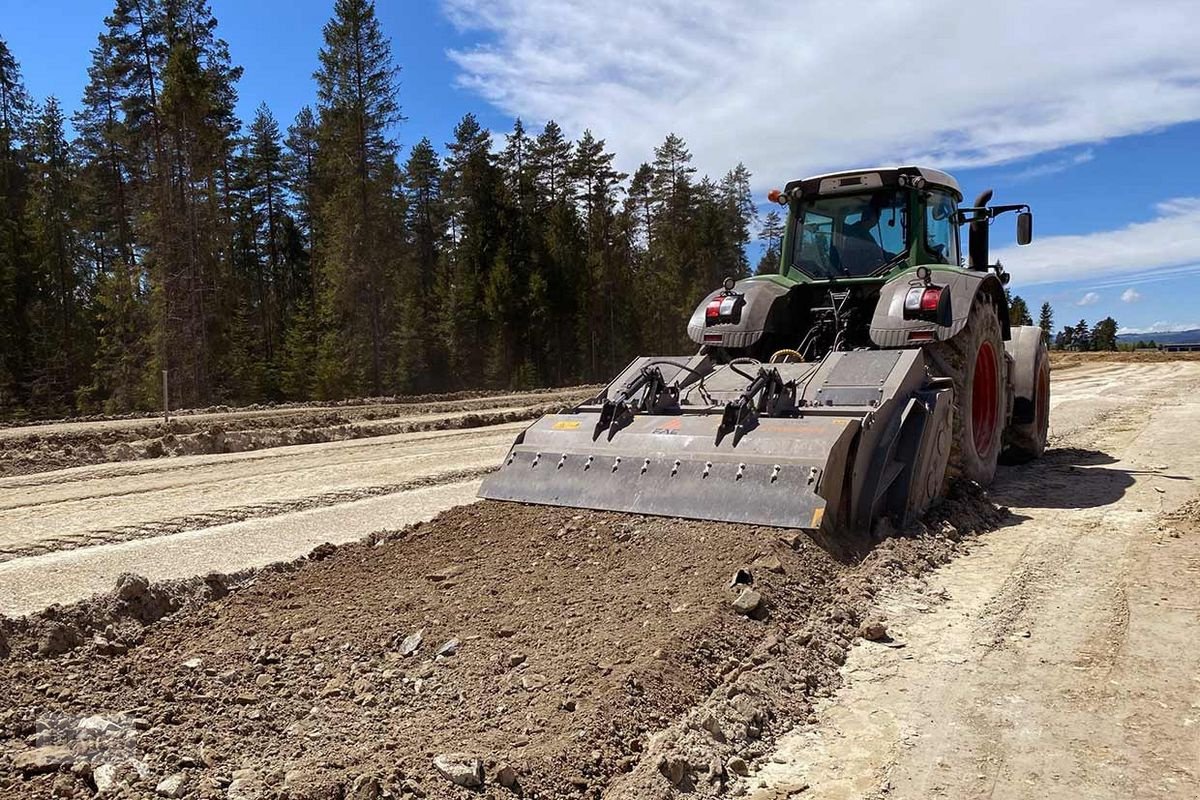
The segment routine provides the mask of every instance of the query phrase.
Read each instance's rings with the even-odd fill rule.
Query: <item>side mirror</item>
[[[1033,217],[1031,212],[1027,211],[1017,214],[1017,241],[1018,245],[1027,245],[1032,241],[1033,233]]]

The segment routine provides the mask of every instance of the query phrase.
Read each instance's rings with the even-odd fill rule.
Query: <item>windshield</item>
[[[796,216],[792,265],[811,276],[821,278],[871,276],[887,264],[904,256],[907,252],[908,232],[907,208],[904,194],[895,190],[883,190],[868,194],[824,196],[802,201]]]

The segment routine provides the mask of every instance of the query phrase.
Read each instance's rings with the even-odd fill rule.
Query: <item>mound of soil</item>
[[[946,562],[971,532],[999,525],[1006,515],[977,491],[960,490],[915,529],[872,546],[866,541],[825,543],[777,529],[482,502],[449,511],[430,523],[339,548],[323,545],[300,563],[229,581],[212,578],[163,590],[127,576],[112,596],[5,624],[8,655],[0,668],[0,795],[113,796],[332,798],[511,796],[644,798],[739,795],[775,737],[807,719],[813,699],[834,689],[847,648],[864,639],[887,641],[886,622],[869,615],[876,588]],[[54,630],[62,642],[45,647]]]
[[[1122,351],[1104,352],[1085,352],[1057,351],[1051,350],[1050,355],[1052,367],[1062,369],[1096,363],[1156,363],[1183,360],[1200,360],[1200,352],[1167,352],[1155,350]]]

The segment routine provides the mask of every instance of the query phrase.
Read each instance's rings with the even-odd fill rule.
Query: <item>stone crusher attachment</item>
[[[495,499],[800,528],[819,528],[826,516],[864,523],[884,513],[903,517],[916,510],[910,501],[940,488],[949,451],[952,388],[929,382],[919,350],[883,352],[831,353],[823,363],[715,364],[705,355],[690,359],[638,358],[601,396],[569,413],[545,416],[521,434],[499,471],[486,480],[480,495]]]
[[[779,274],[727,281],[700,304],[688,323],[688,334],[701,348],[694,356],[638,357],[598,396],[567,413],[544,416],[521,433],[500,468],[483,481],[481,498],[797,528],[869,532],[881,517],[901,527],[939,498],[949,477],[991,482],[1001,450],[1036,458],[1045,446],[1049,401],[1049,363],[1040,329],[1010,325],[1003,268],[987,265],[988,228],[995,215],[1018,210],[1018,242],[1029,242],[1033,226],[1027,206],[988,206],[990,190],[966,209],[955,179],[935,169],[900,167],[839,173],[795,181],[770,197],[790,209]],[[959,255],[959,226],[971,228],[969,261],[963,267]]]

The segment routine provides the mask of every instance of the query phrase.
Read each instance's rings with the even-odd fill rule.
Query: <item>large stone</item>
[[[82,719],[78,722],[77,727],[79,731],[89,733],[97,736],[120,733],[124,728],[123,725],[115,721],[99,715],[94,715]]]
[[[104,763],[94,768],[92,777],[97,789],[97,793],[102,794],[113,788],[116,785],[118,769],[117,765],[109,763]]]
[[[417,652],[422,642],[423,636],[423,629],[416,632],[405,637],[402,642],[400,648],[400,654],[403,656],[409,656]]]
[[[483,786],[484,774],[483,760],[471,755],[458,753],[438,754],[433,761],[435,767],[444,777],[457,785],[467,788],[477,788]]]
[[[538,673],[528,673],[521,678],[522,687],[528,691],[537,691],[545,687],[549,682],[545,675]]]
[[[155,790],[158,795],[169,798],[180,798],[184,797],[187,791],[186,778],[183,773],[176,773],[161,780],[156,786]]]
[[[511,766],[506,764],[501,766],[496,773],[496,782],[503,787],[509,789],[513,789],[517,786],[518,780],[518,775],[515,769]]]
[[[69,748],[57,745],[49,745],[31,749],[15,754],[12,758],[13,767],[18,771],[26,775],[42,774],[57,771],[60,766],[71,763],[73,759],[73,753]]]
[[[346,795],[346,800],[379,800],[383,795],[383,789],[380,781],[375,775],[364,774],[356,777],[352,783]]]
[[[878,641],[887,638],[888,634],[888,629],[885,623],[879,618],[873,617],[863,622],[859,628],[859,635],[864,639],[871,641]]]
[[[732,602],[732,606],[737,612],[748,616],[753,614],[758,610],[762,603],[762,597],[760,593],[750,588],[743,588]]]

